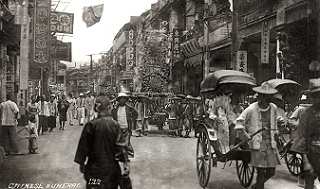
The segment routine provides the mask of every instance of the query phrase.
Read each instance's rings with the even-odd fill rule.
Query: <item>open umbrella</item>
[[[299,99],[302,89],[302,85],[298,83],[295,81],[288,79],[272,79],[268,81],[273,88],[277,89],[282,96],[285,101],[290,103],[291,102],[297,101]]]

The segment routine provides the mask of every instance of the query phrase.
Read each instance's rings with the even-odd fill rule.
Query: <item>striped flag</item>
[[[83,9],[83,13],[82,17],[84,22],[85,22],[87,27],[93,26],[95,24],[99,22],[102,16],[103,10],[104,5],[102,4],[100,5],[92,6],[88,7],[84,7]]]

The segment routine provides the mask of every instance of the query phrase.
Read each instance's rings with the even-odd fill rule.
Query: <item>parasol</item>
[[[288,102],[289,101],[298,100],[300,96],[302,89],[302,85],[298,83],[295,81],[288,79],[272,79],[268,81],[273,88],[277,89],[280,94],[282,95],[284,100]]]

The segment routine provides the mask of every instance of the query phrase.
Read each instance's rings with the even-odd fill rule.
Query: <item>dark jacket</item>
[[[132,128],[136,128],[137,121],[136,121],[138,117],[138,113],[132,106],[126,105],[125,104],[126,110],[126,115],[128,126],[129,131],[133,130],[132,129]],[[119,105],[117,105],[111,112],[113,119],[117,121],[118,120],[118,116],[117,114],[119,107]]]
[[[88,158],[88,161],[85,170],[84,176],[86,180],[92,178],[101,179],[104,184],[111,185],[116,185],[119,178],[121,174],[121,170],[118,161],[127,162],[128,160],[128,156],[127,154],[125,140],[123,136],[119,125],[110,117],[99,117],[91,121],[90,121],[85,125],[80,138],[74,161],[79,164],[84,164]]]

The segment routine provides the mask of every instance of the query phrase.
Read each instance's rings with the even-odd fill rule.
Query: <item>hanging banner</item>
[[[268,22],[263,22],[262,24],[261,41],[261,63],[263,63],[268,64],[269,62],[269,47],[270,35],[270,31],[268,26]]]
[[[180,59],[180,42],[181,34],[181,30],[175,29],[173,29],[173,34],[172,51],[172,61],[173,63],[179,61]]]
[[[72,13],[68,13],[52,11],[50,15],[50,28],[51,32],[65,33],[72,34],[73,34],[73,28],[74,18],[74,14]]]
[[[88,7],[84,7],[83,9],[83,13],[82,18],[84,22],[85,22],[87,27],[93,26],[95,24],[99,22],[102,16],[104,5],[102,4],[100,5],[92,6]]]
[[[135,65],[135,35],[133,30],[131,29],[128,34],[128,42],[126,50],[126,57],[127,61],[126,59],[127,64],[125,65],[127,65],[126,70],[133,70],[133,69]]]
[[[49,0],[35,0],[34,15],[34,46],[33,61],[36,63],[49,63],[50,43],[50,19],[51,1]]]
[[[52,84],[56,84],[57,80],[57,68],[58,60],[56,59],[51,59],[50,64],[49,71],[50,69],[50,78],[49,82]]]
[[[237,51],[236,54],[236,70],[243,72],[247,72],[247,52],[245,51]]]
[[[23,4],[22,9],[22,14],[20,18],[22,18],[21,21],[21,28],[20,47],[20,65],[19,70],[20,68],[19,75],[19,80],[20,84],[19,89],[22,90],[26,90],[28,89],[29,67],[29,29],[29,21],[30,19],[28,13],[28,0],[25,0],[26,4]]]

